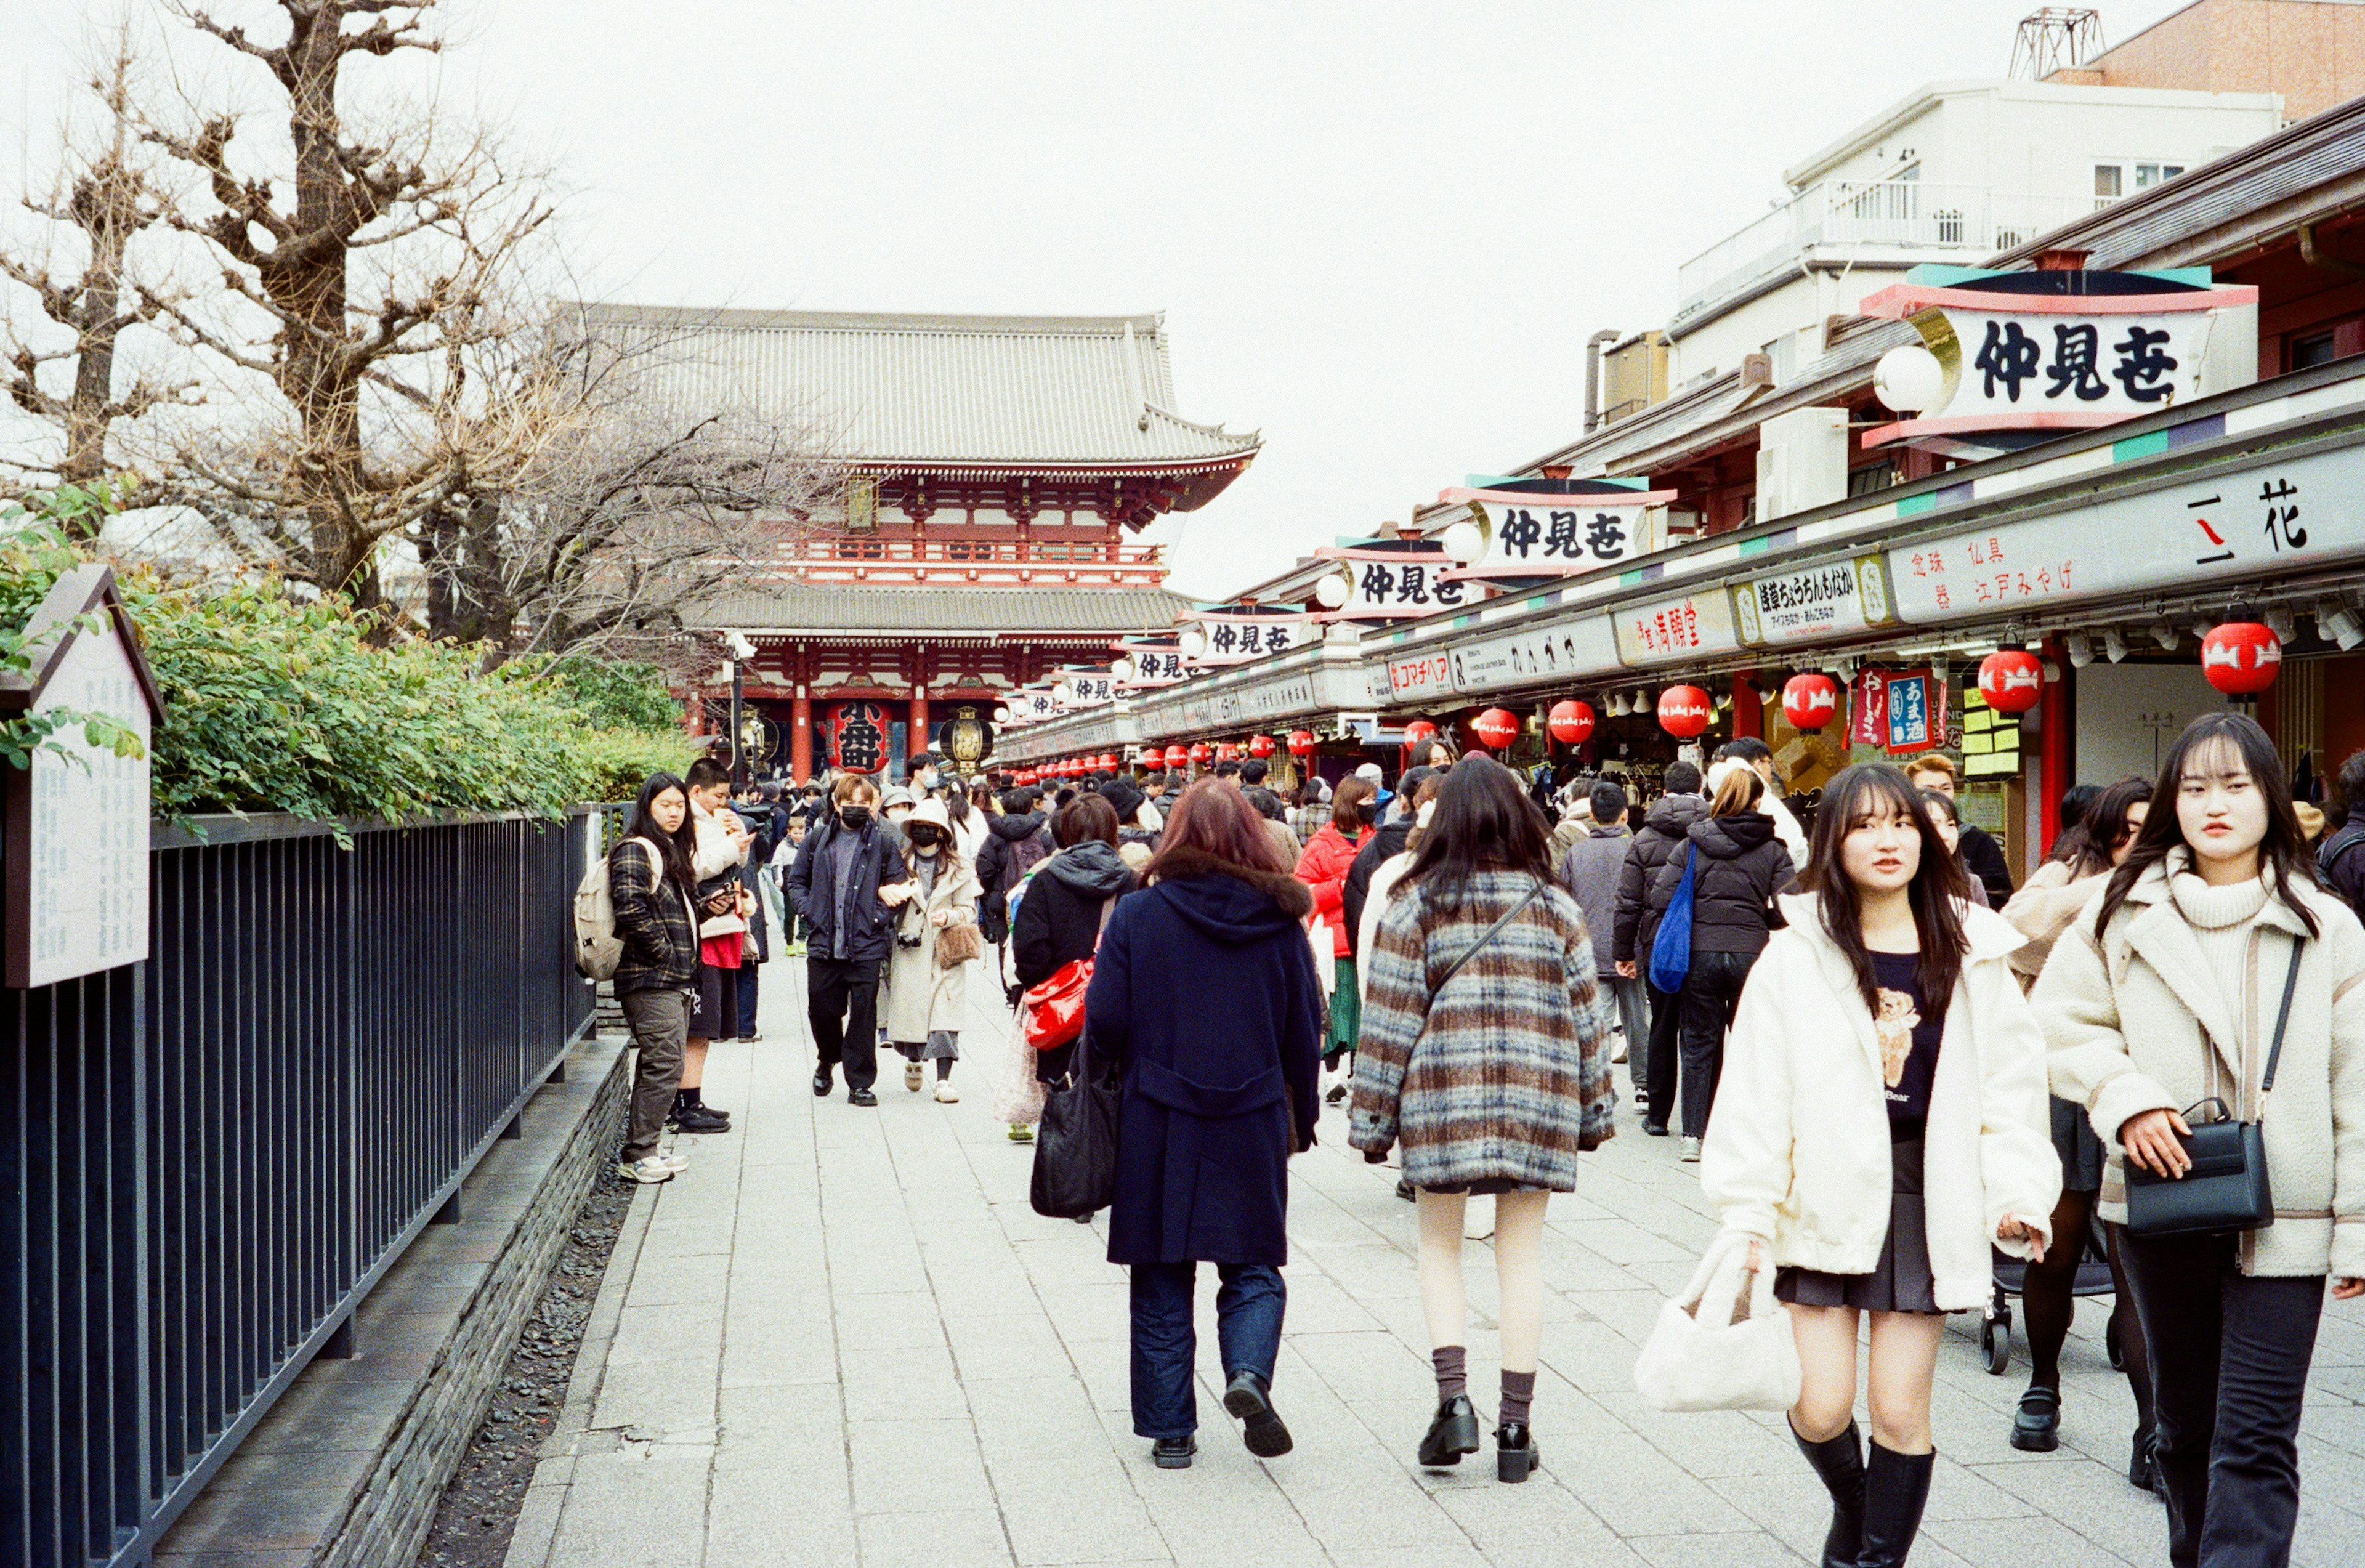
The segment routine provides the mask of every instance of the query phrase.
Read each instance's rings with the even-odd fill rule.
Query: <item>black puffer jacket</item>
[[[1098,942],[1103,905],[1110,899],[1132,890],[1138,882],[1134,873],[1105,841],[1091,839],[1059,851],[1037,872],[1022,899],[1011,933],[1013,965],[1019,982],[1026,987],[1040,983],[1068,961],[1091,957]]]
[[[1619,885],[1613,936],[1615,960],[1646,962],[1663,902],[1652,908],[1650,897],[1659,870],[1685,840],[1689,827],[1707,814],[1707,801],[1697,793],[1665,795],[1650,807],[1643,829],[1636,834],[1628,852]]]
[[[981,934],[987,942],[1001,943],[1008,935],[1007,896],[1027,869],[1054,851],[1045,812],[1029,812],[1015,815],[988,813],[986,818],[987,838],[977,853],[975,867],[981,890]]]
[[[1691,951],[1755,955],[1765,947],[1771,929],[1781,922],[1773,899],[1794,886],[1796,874],[1786,847],[1776,838],[1771,816],[1756,812],[1741,812],[1697,821],[1687,832],[1693,857],[1697,857]],[[1685,871],[1687,857],[1679,851],[1670,856],[1654,879],[1652,907],[1664,914]]]
[[[809,958],[874,963],[889,958],[896,915],[877,897],[880,887],[903,882],[909,876],[899,835],[874,816],[858,834],[849,834],[843,823],[834,818],[810,834],[785,884],[786,898],[809,925]],[[843,899],[832,879],[833,846],[850,839],[854,860]],[[841,915],[846,923],[842,955],[838,939]]]

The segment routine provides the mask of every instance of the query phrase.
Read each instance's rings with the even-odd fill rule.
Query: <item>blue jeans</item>
[[[1187,1261],[1133,1265],[1130,1271],[1132,1406],[1135,1435],[1154,1439],[1192,1435],[1197,1427],[1194,1377],[1196,1340],[1193,1309],[1196,1263]],[[1255,1372],[1270,1383],[1274,1373],[1287,1294],[1280,1271],[1272,1265],[1216,1265],[1221,1284],[1216,1299],[1219,1344],[1226,1378],[1243,1371]]]

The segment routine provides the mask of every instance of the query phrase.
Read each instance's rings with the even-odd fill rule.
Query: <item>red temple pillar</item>
[[[1763,738],[1764,728],[1761,700],[1754,682],[1756,672],[1751,669],[1734,671],[1732,678],[1733,738]]]
[[[928,749],[929,701],[925,685],[914,685],[910,700],[910,721],[907,756],[914,756]]]
[[[808,688],[801,680],[796,684],[792,710],[792,730],[790,739],[790,770],[793,780],[800,785],[810,781],[813,774],[813,758],[812,704]]]

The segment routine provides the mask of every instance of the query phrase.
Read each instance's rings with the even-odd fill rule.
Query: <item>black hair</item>
[[[1715,755],[1715,760],[1740,759],[1754,765],[1761,760],[1771,758],[1774,754],[1769,745],[1761,738],[1751,736],[1742,736],[1725,743],[1719,747]]]
[[[1009,816],[1023,815],[1031,810],[1037,797],[1032,790],[1023,787],[1014,787],[1005,790],[1002,795],[1000,801],[1003,812]]]
[[[2162,862],[2178,847],[2190,848],[2176,805],[2189,765],[2202,749],[2229,745],[2267,806],[2266,832],[2258,848],[2260,865],[2276,870],[2275,893],[2301,919],[2311,937],[2322,935],[2316,917],[2290,890],[2296,881],[2320,888],[2318,868],[2293,810],[2289,788],[2274,744],[2256,721],[2236,711],[2208,711],[2191,722],[2169,750],[2151,797],[2154,802],[2124,860],[2116,868],[2097,907],[2094,929],[2098,937],[2146,870]]]
[[[1261,786],[1270,774],[1270,766],[1264,759],[1252,757],[1240,765],[1239,772],[1243,786]]]
[[[1664,774],[1664,790],[1669,793],[1697,793],[1700,790],[1701,778],[1699,768],[1688,762],[1680,760],[1668,766]]]
[[[2069,865],[2073,878],[2096,875],[2114,868],[2116,851],[2133,835],[2126,820],[2131,806],[2151,801],[2155,790],[2151,779],[2127,778],[2105,788],[2088,786],[2093,792],[2078,814],[2076,822],[2057,837],[2052,858]]]
[[[701,756],[693,761],[688,770],[685,781],[688,788],[693,790],[710,789],[716,783],[727,782],[730,777],[729,768],[711,756]]]
[[[1844,845],[1855,827],[1878,816],[1893,814],[1911,823],[1920,837],[1921,859],[1906,891],[1919,938],[1916,980],[1925,1008],[1945,1006],[1959,976],[1967,943],[1961,911],[1970,896],[1967,871],[1938,836],[1922,795],[1898,767],[1884,764],[1857,764],[1845,768],[1825,787],[1814,821],[1808,864],[1801,880],[1805,890],[1818,895],[1823,930],[1849,962],[1867,1010],[1877,1016],[1880,1010],[1877,978],[1862,934],[1860,891],[1844,866]]]
[[[1529,872],[1550,885],[1560,883],[1550,855],[1550,824],[1512,772],[1490,757],[1474,753],[1442,776],[1431,821],[1403,881],[1421,884],[1425,890],[1456,894],[1482,871],[1504,869]]]
[[[949,820],[954,826],[959,827],[967,825],[973,810],[967,790],[954,790],[947,792],[945,799]]]
[[[695,826],[688,808],[688,785],[671,773],[660,772],[648,776],[638,794],[624,835],[641,837],[657,850],[667,875],[684,890],[694,896],[696,884],[692,870],[695,844]],[[669,790],[683,793],[685,812],[679,829],[668,835],[656,822],[650,810],[656,797]]]
[[[1588,792],[1594,822],[1606,826],[1622,818],[1628,810],[1629,801],[1624,790],[1615,782],[1601,780],[1594,783]]]
[[[1954,798],[1940,791],[1924,788],[1919,793],[1925,808],[1933,811],[1943,811],[1950,822],[1959,829],[1961,823],[1959,809]]]
[[[2102,787],[2088,782],[2072,786],[2064,791],[2057,807],[2057,833],[2064,837],[2079,825],[2090,808],[2102,792]],[[2057,837],[2056,857],[2067,858],[2058,855]]]
[[[1240,774],[1242,770],[1240,764],[1235,761],[1227,760],[1216,764],[1214,770],[1215,776],[1219,778],[1235,777]]]
[[[2335,812],[2331,826],[2340,827],[2365,815],[2365,747],[2351,753],[2339,767],[2335,781]]]

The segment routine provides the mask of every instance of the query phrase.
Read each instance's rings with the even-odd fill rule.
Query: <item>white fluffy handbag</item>
[[[1799,1401],[1802,1374],[1789,1314],[1774,1299],[1771,1264],[1749,1268],[1749,1238],[1734,1234],[1712,1243],[1682,1297],[1664,1304],[1657,1322],[1635,1365],[1634,1383],[1648,1403],[1662,1411],[1742,1410],[1788,1410]]]

